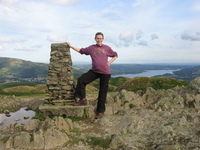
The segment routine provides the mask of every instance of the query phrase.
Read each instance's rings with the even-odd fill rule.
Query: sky
[[[23,0],[0,0],[0,57],[6,57],[17,58],[34,62],[48,63],[50,58],[51,44],[56,43],[70,42],[75,47],[83,48],[96,43],[94,37],[96,32],[104,32],[104,44],[109,45],[112,49],[118,53],[118,58],[114,63],[200,63],[200,0],[109,0]],[[82,61],[87,62],[91,61],[90,56],[82,55],[71,49],[72,62]]]

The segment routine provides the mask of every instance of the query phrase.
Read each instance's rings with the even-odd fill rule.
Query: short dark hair
[[[95,35],[95,39],[97,35],[102,35],[103,39],[104,37],[104,36],[102,32],[97,32]]]

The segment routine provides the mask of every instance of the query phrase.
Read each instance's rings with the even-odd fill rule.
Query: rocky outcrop
[[[11,112],[14,112],[18,110],[23,107],[27,107],[32,109],[33,110],[38,110],[39,106],[43,104],[44,102],[44,100],[39,98],[23,98],[12,96],[4,96],[0,95],[0,113],[1,113],[5,110],[3,109],[9,108],[10,113]]]
[[[15,124],[14,126],[6,127],[3,130],[4,133],[10,131],[11,127],[16,133],[12,135],[11,136],[10,134],[8,139],[8,135],[1,135],[1,141],[6,145],[2,148],[0,145],[0,148],[10,149],[12,148],[21,149],[31,149],[29,150],[36,149],[53,149],[58,146],[61,146],[66,143],[69,139],[69,138],[66,132],[69,132],[70,128],[70,123],[66,121],[61,117],[56,117],[58,118],[52,119],[47,118],[45,121],[41,122],[38,120],[34,119],[28,122],[23,125]]]
[[[88,97],[89,105],[81,108],[84,109],[89,108],[87,119],[79,118],[67,118],[55,116],[51,119],[47,117],[44,121],[33,119],[23,125],[24,124],[17,124],[6,127],[0,128],[0,149],[42,149],[83,150],[101,150],[105,149],[112,150],[196,150],[200,149],[200,93],[199,89],[200,85],[200,76],[194,80],[186,87],[175,87],[174,89],[162,90],[155,90],[150,87],[145,91],[141,91],[133,92],[124,90],[112,95],[108,95],[105,115],[102,119],[95,120],[93,111],[96,106],[96,100]]]

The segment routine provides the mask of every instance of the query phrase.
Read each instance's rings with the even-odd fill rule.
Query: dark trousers
[[[83,74],[83,75],[78,78],[75,94],[75,97],[77,97],[81,99],[84,98],[86,98],[86,85],[98,78],[100,79],[100,83],[98,99],[97,108],[97,113],[100,113],[105,112],[105,106],[106,100],[108,89],[108,83],[111,76],[111,74],[102,74],[96,73],[91,70],[87,71],[89,72]]]

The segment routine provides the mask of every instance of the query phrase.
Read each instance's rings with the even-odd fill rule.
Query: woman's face
[[[101,46],[104,39],[102,35],[97,35],[95,38],[96,44],[100,46]]]

